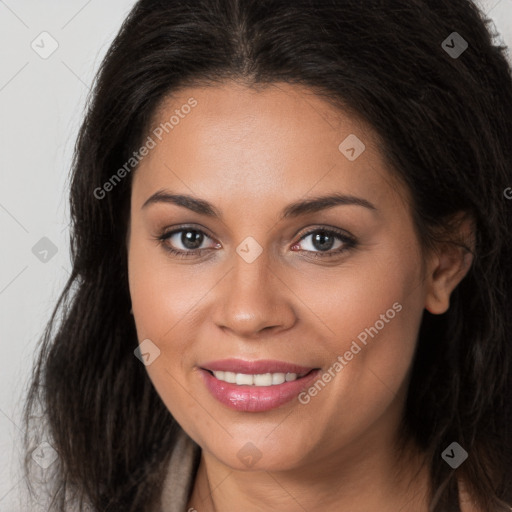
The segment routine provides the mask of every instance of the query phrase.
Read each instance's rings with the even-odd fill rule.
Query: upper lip
[[[199,366],[203,369],[213,371],[226,371],[235,373],[250,374],[283,373],[294,373],[298,375],[304,375],[316,368],[275,360],[261,360],[249,361],[238,359],[225,359],[205,363]]]

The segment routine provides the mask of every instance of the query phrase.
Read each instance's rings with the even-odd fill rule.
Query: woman
[[[46,439],[58,458],[44,472],[55,510],[140,511],[449,511],[511,511],[512,499],[511,411],[512,205],[504,192],[512,183],[512,79],[502,48],[493,46],[482,15],[469,0],[360,1],[200,0],[194,2],[141,0],[134,6],[101,66],[76,148],[71,189],[73,271],[45,335],[26,406],[28,474],[34,467],[33,449]],[[49,424],[46,434],[37,432],[30,420],[39,401]]]

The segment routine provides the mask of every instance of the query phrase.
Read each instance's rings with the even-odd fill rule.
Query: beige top
[[[180,428],[175,447],[171,456],[166,477],[164,481],[161,497],[161,503],[158,512],[188,512],[186,507],[193,489],[201,454],[201,448]],[[465,495],[464,490],[462,493],[462,512],[478,512],[469,499]],[[190,509],[191,512],[195,509]]]
[[[165,479],[161,496],[161,503],[159,512],[187,512],[186,508],[193,486],[199,463],[201,453],[201,449],[181,428],[175,446],[170,459],[167,475]]]

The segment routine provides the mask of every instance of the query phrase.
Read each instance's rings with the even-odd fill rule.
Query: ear
[[[460,240],[462,244],[450,242],[439,242],[435,249],[431,251],[427,265],[426,288],[425,307],[431,314],[443,314],[449,309],[451,293],[466,275],[470,268],[473,261],[475,232],[473,220],[460,214],[454,219],[455,229],[453,233],[455,240]]]

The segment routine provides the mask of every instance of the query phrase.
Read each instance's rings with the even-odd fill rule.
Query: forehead
[[[357,195],[371,195],[376,202],[397,191],[397,184],[384,162],[379,147],[379,139],[370,127],[354,116],[348,115],[305,87],[287,84],[274,84],[255,89],[233,82],[228,82],[220,86],[188,88],[167,97],[155,113],[148,134],[155,142],[155,146],[141,162],[134,177],[134,194],[140,196],[139,201],[161,188],[179,189],[218,203],[239,197],[246,206],[255,206],[271,199],[290,202],[308,194],[317,194],[335,191]]]

